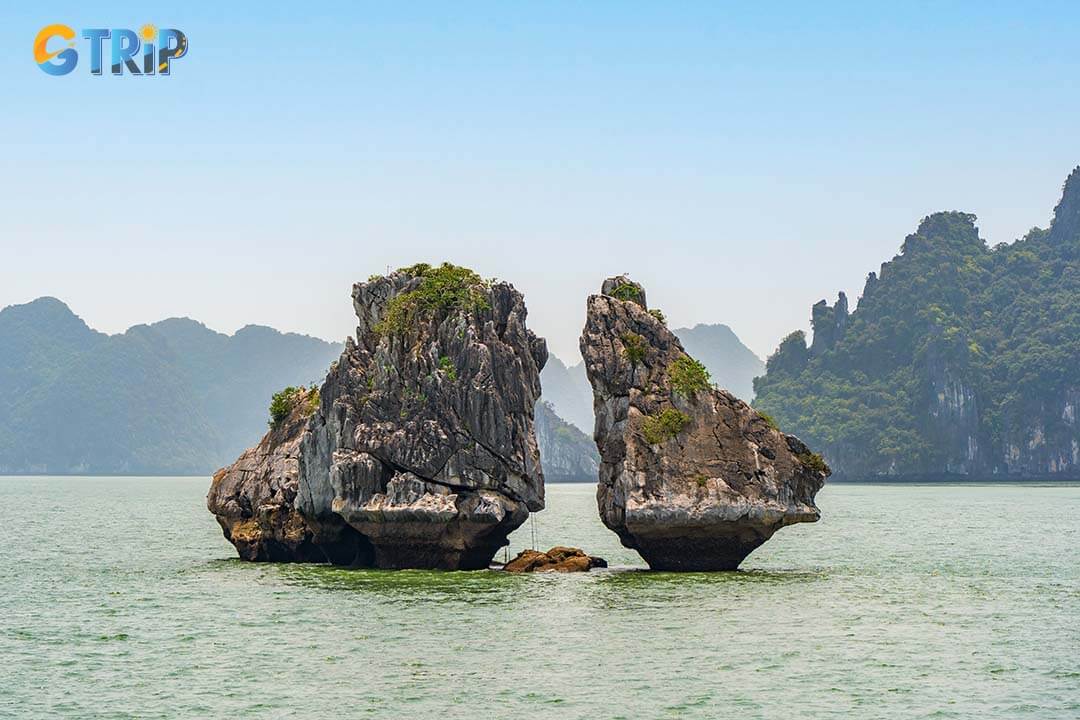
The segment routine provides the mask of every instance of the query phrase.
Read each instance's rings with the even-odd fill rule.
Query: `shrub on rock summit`
[[[444,315],[455,310],[475,311],[490,307],[485,292],[488,285],[477,273],[470,269],[448,263],[433,267],[424,262],[397,271],[421,277],[420,285],[414,290],[395,296],[388,304],[383,319],[374,329],[380,334],[400,333],[420,319],[438,315]]]

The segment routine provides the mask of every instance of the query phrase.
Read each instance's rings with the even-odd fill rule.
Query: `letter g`
[[[71,47],[60,51],[52,52],[47,51],[47,44],[51,38],[58,36],[68,41],[75,39],[75,31],[67,25],[61,24],[52,24],[41,29],[34,42],[34,55],[35,61],[44,72],[55,76],[68,74],[75,69],[78,59],[78,52]],[[57,63],[50,62],[54,57],[61,62]]]

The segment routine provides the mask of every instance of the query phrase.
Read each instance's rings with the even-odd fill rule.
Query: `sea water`
[[[607,558],[613,568],[584,574],[511,575],[496,571],[454,572],[349,570],[315,566],[240,563],[203,504],[208,478],[5,478],[0,480],[0,716],[4,718],[777,718],[1080,718],[1080,487],[1067,485],[828,486],[818,495],[822,521],[784,529],[747,559],[740,573],[652,573],[599,522],[591,485],[548,485],[547,508],[513,535],[511,555],[523,547],[567,544]]]

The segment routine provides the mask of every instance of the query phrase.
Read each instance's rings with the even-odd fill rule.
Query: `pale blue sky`
[[[52,2],[0,10],[0,306],[56,294],[94,326],[109,332],[172,315],[190,315],[226,332],[252,321],[340,340],[353,329],[349,285],[389,266],[447,259],[513,282],[526,293],[532,325],[561,357],[574,361],[586,295],[608,274],[630,271],[675,325],[725,321],[762,356],[792,329],[808,326],[809,304],[842,289],[856,297],[868,272],[893,255],[924,214],[945,208],[975,212],[989,242],[1011,241],[1034,225],[1047,225],[1065,175],[1080,162],[1080,5],[1073,3],[808,4],[632,3],[309,3],[274,9],[261,2],[230,2],[194,9],[181,4]],[[54,21],[81,27],[138,27],[148,22],[185,31],[191,48],[168,78],[91,77],[85,55],[73,75],[52,78],[35,67],[30,47],[39,28]]]

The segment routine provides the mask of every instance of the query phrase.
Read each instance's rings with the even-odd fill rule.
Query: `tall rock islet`
[[[601,456],[597,501],[602,522],[617,534],[624,546],[637,550],[653,570],[734,570],[748,554],[786,525],[820,519],[814,500],[830,471],[820,458],[795,437],[780,432],[771,421],[726,391],[713,387],[703,366],[689,357],[660,314],[648,310],[644,288],[622,275],[605,280],[601,293],[588,298],[586,324],[579,344],[594,394],[595,440]]]
[[[333,364],[319,392],[319,403],[299,433],[293,431],[297,479],[293,509],[306,526],[315,545],[343,525],[363,540],[355,563],[385,568],[484,569],[512,531],[544,505],[544,486],[533,422],[534,408],[540,394],[539,375],[547,359],[546,343],[527,329],[524,297],[507,282],[485,281],[468,269],[446,264],[436,267],[420,264],[354,285],[352,296],[359,327],[338,361]]]

